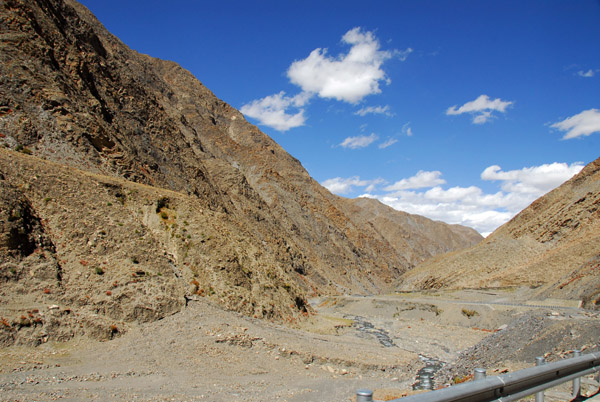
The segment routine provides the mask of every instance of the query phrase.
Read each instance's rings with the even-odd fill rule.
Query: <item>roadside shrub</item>
[[[103,275],[104,273],[104,272],[103,268],[100,267],[96,267],[95,269],[95,273],[99,275]]]
[[[458,384],[466,382],[471,380],[472,378],[473,380],[473,375],[467,375],[462,377],[458,376],[455,376],[453,380],[454,384]]]
[[[463,315],[470,319],[470,318],[474,316],[478,316],[479,314],[478,312],[474,310],[471,310],[464,308],[461,310]]]
[[[169,204],[169,198],[167,197],[161,197],[157,202],[156,208],[156,212],[159,213],[162,209],[164,207],[168,208]]]

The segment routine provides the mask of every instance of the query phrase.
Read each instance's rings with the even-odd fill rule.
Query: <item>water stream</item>
[[[382,328],[377,328],[364,317],[360,316],[345,315],[344,318],[353,320],[353,326],[358,331],[357,336],[365,338],[370,338],[375,337],[383,347],[396,347],[397,346],[390,337],[388,331]],[[434,374],[443,367],[444,363],[438,359],[419,354],[419,358],[426,365],[417,372],[416,382],[412,385],[414,390],[434,389],[435,385]]]
[[[371,322],[367,321],[364,317],[358,316],[353,316],[345,315],[344,318],[350,319],[354,321],[353,325],[357,330],[359,332],[358,336],[366,338],[374,337],[385,347],[396,347],[387,330],[380,328],[376,328]]]
[[[425,367],[421,368],[417,373],[416,381],[413,385],[413,390],[422,390],[426,389],[430,390],[435,388],[435,384],[434,377],[436,372],[440,370],[445,363],[437,359],[428,357],[423,355],[418,356],[425,365]]]

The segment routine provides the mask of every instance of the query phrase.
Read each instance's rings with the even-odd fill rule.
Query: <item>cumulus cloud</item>
[[[508,193],[516,193],[525,195],[530,194],[534,195],[536,198],[555,188],[579,172],[584,167],[581,162],[574,163],[570,165],[565,163],[558,163],[554,163],[531,167],[526,167],[519,170],[502,171],[501,167],[497,165],[490,166],[481,173],[482,180],[501,181],[501,189]]]
[[[339,145],[344,148],[357,149],[367,147],[378,139],[378,137],[374,132],[368,136],[362,136],[348,137],[341,143]]]
[[[312,51],[307,58],[293,62],[289,68],[287,74],[291,82],[301,87],[303,91],[317,94],[323,98],[330,98],[355,104],[368,95],[380,93],[381,90],[379,86],[381,82],[389,84],[390,82],[382,68],[383,63],[392,57],[394,52],[381,50],[379,41],[371,31],[362,31],[358,26],[347,32],[342,38],[343,42],[351,46],[347,54],[341,54],[336,57],[332,57],[327,54],[327,49],[318,48]]]
[[[589,71],[582,71],[582,70],[577,73],[579,76],[589,78],[594,76],[595,75],[595,71],[591,69],[587,70]]]
[[[442,184],[446,183],[445,179],[441,179],[441,175],[442,175],[440,171],[426,171],[420,170],[416,175],[409,178],[400,180],[389,186],[384,189],[387,191],[395,191],[411,189],[415,189],[431,187]]]
[[[447,115],[458,115],[468,113],[472,115],[474,124],[482,124],[488,122],[494,117],[493,112],[499,112],[504,113],[508,107],[515,103],[511,101],[504,101],[499,98],[492,100],[486,95],[482,93],[478,98],[463,105],[457,108],[457,104],[445,110]]]
[[[364,187],[366,191],[374,191],[377,185],[386,182],[380,178],[373,180],[361,180],[359,176],[352,176],[354,177],[346,178],[336,177],[336,178],[325,180],[324,182],[320,183],[331,192],[336,194],[341,195],[347,194],[354,190],[355,187]]]
[[[293,97],[287,97],[283,92],[250,102],[239,109],[247,116],[257,119],[259,123],[283,132],[305,124],[304,110],[300,108],[314,96],[356,104],[368,95],[381,93],[380,83],[389,85],[391,81],[386,75],[382,67],[386,60],[394,58],[404,61],[413,50],[409,47],[405,50],[382,50],[379,41],[372,31],[364,31],[358,26],[345,33],[342,37],[342,42],[350,46],[348,53],[330,57],[326,48],[316,48],[304,59],[294,61],[287,70],[287,75],[291,82],[301,88],[301,92]],[[381,114],[393,116],[388,105],[384,106],[364,107],[354,113],[361,116],[369,114]],[[294,107],[298,109],[291,112],[287,110]]]
[[[307,93],[301,93],[292,97],[286,96],[283,90],[280,93],[268,96],[261,99],[255,100],[241,107],[240,111],[245,115],[258,120],[260,124],[268,126],[283,132],[295,127],[303,126],[305,122],[304,109],[301,108],[308,102],[310,97]],[[292,114],[287,111],[291,108],[296,108],[297,112]]]
[[[560,122],[550,125],[554,128],[567,133],[563,137],[563,139],[570,139],[582,136],[588,136],[593,133],[600,132],[600,110],[596,109],[589,109],[568,118]]]
[[[368,114],[383,114],[387,116],[393,116],[393,113],[390,112],[390,109],[388,105],[384,106],[380,106],[372,107],[374,106],[364,107],[360,109],[356,112],[354,113],[355,115],[364,116]]]
[[[360,196],[377,199],[398,210],[425,216],[431,219],[473,227],[485,236],[506,222],[536,199],[578,173],[583,167],[583,163],[553,163],[513,170],[503,171],[500,166],[494,165],[487,167],[481,174],[482,180],[499,182],[498,191],[487,193],[477,186],[443,188],[445,182],[440,171],[421,171],[409,178],[403,179],[379,191],[365,188],[366,193]]]

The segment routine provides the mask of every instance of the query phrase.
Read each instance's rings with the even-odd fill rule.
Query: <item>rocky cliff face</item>
[[[589,307],[595,307],[600,301],[600,158],[586,166],[578,175],[536,201],[476,246],[439,258],[434,258],[420,265],[414,270],[402,275],[400,289],[429,288],[494,287],[524,285],[539,287],[539,296],[580,299]]]
[[[427,244],[399,241],[402,231],[387,229],[385,235],[376,224],[368,224],[364,206],[336,197],[313,180],[297,161],[177,64],[135,53],[113,36],[81,5],[71,0],[6,0],[0,6],[0,145],[12,151],[0,151],[1,185],[7,189],[2,198],[2,301],[14,306],[5,315],[20,315],[19,306],[64,305],[78,317],[94,314],[100,319],[73,318],[71,334],[100,322],[102,336],[109,337],[118,333],[107,324],[156,319],[180,309],[190,297],[211,297],[225,307],[259,317],[290,319],[306,312],[306,297],[314,294],[348,292],[373,293],[388,289],[394,279],[417,262],[435,253],[471,244],[478,237],[472,233],[447,235],[446,225],[439,236],[423,236]],[[30,321],[38,317],[30,310],[22,315]],[[18,293],[28,302],[13,303]]]

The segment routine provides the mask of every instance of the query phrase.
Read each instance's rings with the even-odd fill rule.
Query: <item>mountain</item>
[[[0,6],[0,147],[0,172],[2,223],[0,229],[1,315],[6,323],[4,342],[35,342],[41,334],[61,340],[82,331],[97,337],[113,337],[133,322],[156,320],[180,310],[194,297],[209,297],[222,306],[255,317],[289,320],[309,312],[306,297],[319,294],[374,293],[389,290],[399,275],[435,253],[470,245],[480,237],[468,228],[449,230],[448,225],[414,217],[406,229],[391,228],[406,221],[401,214],[370,201],[347,200],[332,194],[316,182],[294,158],[179,65],[134,52],[107,31],[86,8],[73,0],[6,0]],[[56,325],[37,315],[51,306]],[[370,222],[369,213],[385,217]],[[419,241],[402,240],[406,232]],[[33,320],[44,321],[43,331]],[[428,235],[417,234],[422,226]]]
[[[353,220],[362,227],[370,226],[391,244],[396,252],[408,261],[411,267],[415,266],[435,255],[442,254],[476,244],[482,240],[482,236],[474,230],[460,225],[453,225],[431,220],[425,217],[395,210],[374,199],[364,198],[339,200],[347,205],[343,208],[351,215]]]
[[[516,286],[525,285],[538,288],[538,296],[582,300],[587,307],[595,307],[600,301],[600,158],[589,164],[578,174],[556,189],[541,197],[507,223],[499,228],[482,242],[470,248],[430,259],[402,276],[400,290],[439,288],[470,288]]]

